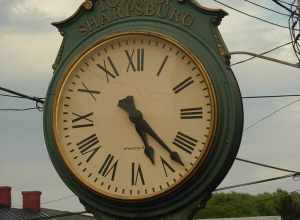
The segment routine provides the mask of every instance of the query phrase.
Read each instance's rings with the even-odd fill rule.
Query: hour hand
[[[137,132],[141,138],[143,142],[145,147],[144,152],[146,156],[150,159],[153,164],[155,163],[154,158],[154,150],[149,144],[147,138],[146,133],[143,131],[137,126],[136,125],[136,130]]]

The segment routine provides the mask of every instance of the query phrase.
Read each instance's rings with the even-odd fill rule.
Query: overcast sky
[[[61,20],[72,14],[84,0],[0,0],[0,85],[12,89],[34,96],[44,96],[52,75],[52,66],[62,39],[56,29],[49,23]],[[59,178],[50,162],[43,139],[42,122],[42,113],[35,111],[33,112],[0,112],[0,186],[8,185],[13,187],[13,207],[21,207],[21,190],[39,190],[43,192],[42,199],[44,207],[76,211],[83,209],[75,197],[55,202],[46,203],[72,194]],[[300,152],[299,139],[300,123],[300,102],[287,108],[245,132],[240,150],[239,157],[295,170],[300,170],[299,156]],[[289,94],[300,94],[300,70],[269,62],[257,60],[233,67],[243,96]],[[224,8],[231,15],[224,19],[220,29],[230,51],[242,51],[262,52],[289,41],[288,30],[266,24]],[[245,128],[249,126],[273,111],[298,99],[296,98],[280,98],[282,99],[245,100]],[[237,161],[221,186],[225,186],[260,179],[284,175],[285,173],[243,164]],[[236,191],[249,193],[272,192],[279,188],[289,191],[300,189],[300,183],[290,179],[282,181],[274,182],[237,189]],[[253,6],[242,0],[222,0],[237,8],[287,26],[287,17],[268,12]],[[0,97],[0,108],[32,107],[32,102],[11,99]],[[273,57],[297,63],[290,46],[269,54]],[[215,8],[223,8],[211,0],[198,0],[201,4]],[[270,0],[254,0],[256,2],[280,11]],[[238,56],[233,56],[232,62],[248,57]]]

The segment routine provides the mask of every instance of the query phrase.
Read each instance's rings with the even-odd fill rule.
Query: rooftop
[[[36,218],[45,217],[55,216],[56,215],[69,213],[67,212],[54,210],[46,209],[41,209],[41,211],[37,213],[35,213],[21,209],[17,209],[13,208],[9,209],[5,208],[7,209],[2,208],[4,209],[0,209],[0,220],[28,220]],[[78,216],[73,216],[58,218],[61,220],[93,220],[94,218],[90,216],[85,216],[82,215]],[[55,218],[52,219],[55,220]]]
[[[225,218],[209,219],[200,219],[203,220],[281,220],[281,217],[275,216],[268,216],[264,217],[253,217],[237,218]],[[200,220],[199,218],[198,220]]]

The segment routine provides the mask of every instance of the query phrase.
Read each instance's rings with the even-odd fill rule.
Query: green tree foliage
[[[277,192],[271,193],[266,193],[255,195],[240,193],[233,192],[229,193],[218,193],[214,194],[207,204],[206,208],[198,211],[196,215],[197,218],[220,218],[243,217],[268,216],[275,216],[279,215],[282,216],[283,220],[300,220],[300,193],[294,193],[290,195],[286,191],[278,190]]]
[[[279,194],[277,198],[275,199],[277,200],[276,207],[277,212],[280,214],[283,220],[299,220],[300,218],[300,208],[299,195],[298,195],[295,193],[289,195],[289,194],[283,191],[278,191]]]

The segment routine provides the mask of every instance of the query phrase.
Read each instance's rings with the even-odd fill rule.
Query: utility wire
[[[89,213],[90,212],[85,211],[81,212],[67,213],[55,215],[52,216],[42,217],[27,219],[30,220],[48,220],[53,219],[66,217],[73,216],[77,216]]]
[[[264,9],[270,11],[284,16],[288,16],[288,17],[291,15],[284,13],[280,12],[264,6],[257,3],[253,2],[249,0],[243,0],[253,5]]]
[[[65,196],[58,199],[48,201],[44,202],[42,202],[43,205],[47,204],[54,203],[64,200],[69,199],[75,197],[75,195],[68,195],[70,196]]]
[[[265,164],[252,161],[243,159],[241,158],[236,158],[236,160],[242,162],[255,165],[258,166],[259,166],[272,169],[286,172],[293,173],[300,173],[300,172],[288,169],[281,168]]]
[[[279,0],[277,1],[287,5],[297,7],[297,5],[281,0]]]
[[[299,102],[300,102],[300,99],[298,99],[294,101],[287,104],[276,110],[265,116],[259,120],[247,127],[244,131],[248,131],[250,129],[254,127],[258,124],[273,116],[283,110]]]
[[[298,16],[300,16],[297,12],[295,12],[291,9],[284,5],[285,4],[287,4],[291,6],[292,7],[297,7],[297,6],[293,4],[289,4],[286,2],[282,3],[284,2],[277,0],[272,0],[273,2],[283,8],[292,13],[294,13]]]
[[[0,93],[0,96],[4,97],[17,98],[21,98],[23,97],[13,95],[9,95]]]
[[[293,43],[291,40],[290,42],[288,42],[273,48],[274,49],[269,50],[259,54],[260,55],[264,55],[279,49],[288,45],[289,45]],[[252,57],[247,59],[231,64],[231,66],[233,66],[247,62],[256,58],[258,58],[254,56]]]
[[[42,98],[34,97],[29,96],[15,91],[5,88],[0,86],[0,91],[2,91],[12,94],[21,98],[27,99],[33,101],[35,101],[37,103],[44,104],[44,100]]]
[[[285,65],[296,68],[300,68],[300,63],[296,63],[296,64],[285,61],[278,59],[273,58],[254,53],[245,51],[233,51],[235,52],[231,52],[227,55],[248,55],[250,56],[259,58],[273,62],[275,62],[280,64]]]
[[[252,15],[248,13],[235,8],[218,0],[212,0],[224,6],[240,13],[249,17],[256,19],[265,23],[269,23],[268,24],[283,28],[288,29],[289,29],[289,27],[281,25],[265,19]]]
[[[291,174],[277,177],[265,179],[257,181],[250,182],[236,185],[229,186],[216,189],[214,192],[216,192],[232,189],[237,188],[244,187],[252,185],[260,184],[262,183],[271,182],[283,179],[292,178],[290,177],[294,178],[300,175],[300,173],[293,173],[295,174]]]
[[[5,94],[1,93],[0,96],[5,97],[15,98],[22,99],[26,99],[36,102],[35,107],[27,108],[4,108],[0,109],[0,111],[12,111],[19,112],[24,111],[37,110],[42,111],[42,106],[39,106],[45,103],[43,98],[36,97],[32,97],[15,91],[2,87],[0,87],[0,91],[3,91],[7,93],[12,94],[12,95]]]
[[[38,108],[34,107],[30,108],[16,109],[13,108],[9,109],[11,108],[5,109],[0,109],[0,111],[11,111],[18,112],[27,111],[36,110],[40,110]]]
[[[241,97],[244,99],[261,99],[276,98],[281,98],[296,97],[300,97],[300,94],[290,94],[286,95],[277,95],[261,96],[249,96]]]

